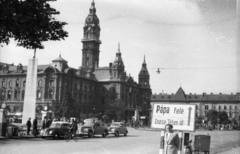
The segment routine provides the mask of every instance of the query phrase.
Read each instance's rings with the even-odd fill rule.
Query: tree
[[[207,116],[207,121],[208,121],[212,124],[217,124],[218,114],[219,113],[215,110],[209,110],[207,113],[206,118]]]
[[[224,111],[220,111],[219,114],[220,123],[225,124],[229,123],[229,121],[227,113]]]
[[[34,59],[35,55],[36,49],[44,49],[43,41],[53,40],[54,41],[63,39],[68,36],[67,32],[63,30],[63,26],[68,23],[58,21],[52,16],[61,14],[50,6],[49,2],[55,1],[57,0],[1,0],[0,3],[0,43],[8,44],[11,37],[16,41],[18,46],[22,46],[28,49],[34,49]]]
[[[195,123],[198,124],[202,124],[202,120],[205,118],[201,116],[197,116],[199,117],[196,117]]]
[[[76,102],[72,99],[71,94],[67,93],[65,93],[64,98],[61,102],[53,101],[53,111],[55,116],[58,117],[65,117],[69,118],[72,117],[76,117],[78,116],[77,109],[75,103]]]

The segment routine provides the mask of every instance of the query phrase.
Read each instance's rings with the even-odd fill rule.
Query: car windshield
[[[61,127],[61,124],[59,123],[52,123],[50,127],[51,128]]]
[[[119,128],[120,124],[116,123],[114,123],[109,126],[114,126],[114,127],[118,126]]]

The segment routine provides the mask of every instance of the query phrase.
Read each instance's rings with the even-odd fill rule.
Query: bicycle
[[[187,146],[185,146],[184,153],[185,154],[192,154],[192,145],[191,147],[192,140],[188,141],[187,142]]]
[[[66,142],[68,142],[72,139],[76,141],[76,143],[79,139],[79,133],[77,129],[75,132],[76,133],[72,133],[71,129],[69,129],[69,131],[65,133],[65,134],[64,138]]]

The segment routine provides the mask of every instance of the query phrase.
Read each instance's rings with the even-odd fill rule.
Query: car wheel
[[[115,133],[116,138],[117,137],[119,137],[119,132],[117,130]]]
[[[124,136],[127,136],[127,133],[129,132],[125,131]]]
[[[88,134],[88,138],[93,138],[93,133],[90,131]]]
[[[59,137],[59,133],[55,133],[53,136],[53,139],[59,139],[60,135]]]
[[[106,137],[107,135],[106,131],[104,131],[102,135],[102,137]]]

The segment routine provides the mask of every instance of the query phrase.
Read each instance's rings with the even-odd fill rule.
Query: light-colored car
[[[96,122],[90,122],[86,123],[79,128],[79,132],[80,136],[89,136],[87,137],[92,138],[96,135],[102,135],[102,137],[106,137],[108,134],[108,128],[106,124],[100,121]]]
[[[111,124],[108,129],[109,130],[109,134],[113,134],[118,137],[121,135],[119,134],[124,134],[122,135],[127,136],[128,132],[127,128],[126,128],[124,123],[120,122],[115,122],[111,123]]]
[[[50,127],[43,130],[41,130],[40,134],[42,138],[49,137],[53,137],[54,139],[62,137],[64,137],[65,133],[69,131],[70,122],[69,124],[69,122],[57,121],[55,122],[53,122]]]

